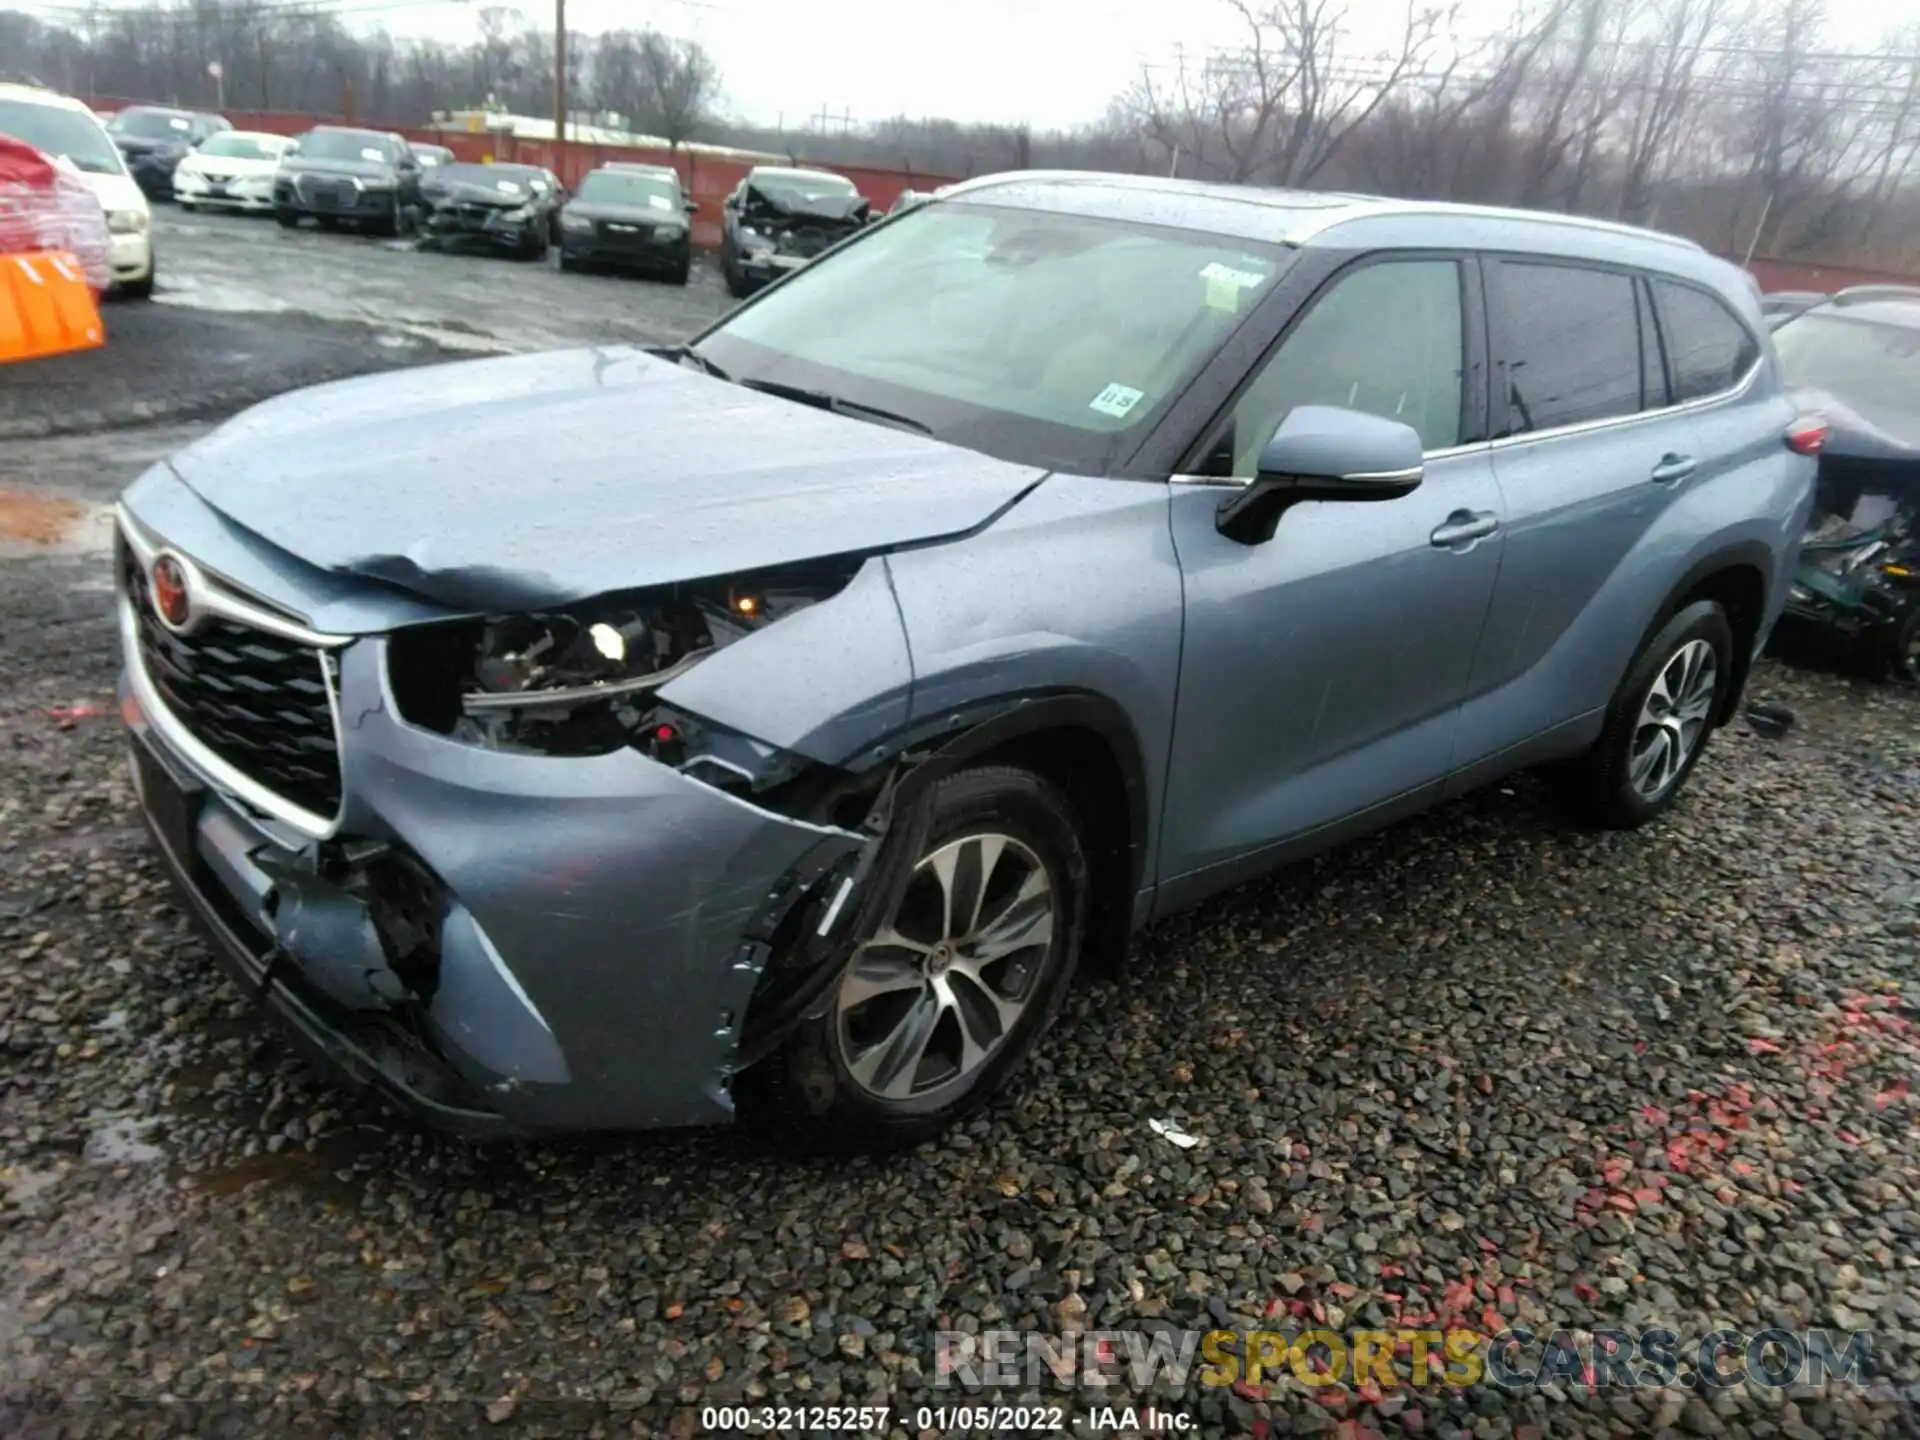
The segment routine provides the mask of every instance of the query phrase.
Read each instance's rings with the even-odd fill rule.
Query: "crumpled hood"
[[[171,467],[196,494],[239,526],[323,571],[383,581],[462,611],[535,608],[613,591],[736,573],[803,559],[870,551],[952,535],[985,524],[1044,476],[1044,471],[735,386],[627,346],[428,366],[292,392],[254,407],[174,456]]]
[[[523,185],[511,192],[502,191],[496,184],[439,180],[430,176],[422,185],[422,197],[434,205],[463,205],[474,204],[503,209],[515,209],[541,199]]]
[[[800,221],[856,226],[864,221],[872,203],[867,198],[856,193],[829,193],[806,198],[767,191],[750,185],[747,196],[748,203],[784,217]]]

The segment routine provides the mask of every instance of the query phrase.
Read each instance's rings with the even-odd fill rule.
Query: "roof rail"
[[[1702,245],[1684,236],[1628,224],[1562,212],[1433,201],[1415,201],[1356,197],[1352,205],[1305,215],[1288,237],[1290,243],[1301,243],[1321,231],[1360,218],[1443,216],[1527,221],[1663,242],[1699,253],[1707,253]]]
[[[1832,303],[1842,304],[1876,300],[1895,299],[1920,300],[1920,283],[1909,284],[1893,283],[1872,283],[1842,288],[1830,297]]]

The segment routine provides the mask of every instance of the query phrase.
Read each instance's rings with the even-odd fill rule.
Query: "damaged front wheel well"
[[[1107,737],[1092,728],[1068,725],[1020,733],[969,759],[969,765],[1010,765],[1036,773],[1064,790],[1080,818],[1091,874],[1089,929],[1082,951],[1082,962],[1105,976],[1117,973],[1122,968],[1132,928],[1133,903],[1137,881],[1135,859],[1142,837],[1134,835],[1133,809],[1125,772]]]

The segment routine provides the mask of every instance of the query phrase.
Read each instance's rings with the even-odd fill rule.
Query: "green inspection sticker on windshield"
[[[1090,402],[1090,409],[1117,418],[1124,418],[1145,395],[1141,390],[1116,383],[1107,385],[1103,391]]]

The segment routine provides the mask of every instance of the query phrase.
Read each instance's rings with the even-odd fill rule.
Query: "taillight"
[[[1830,426],[1823,416],[1807,415],[1798,418],[1788,427],[1784,435],[1785,444],[1796,453],[1811,456],[1818,455],[1823,449],[1830,435]]]

